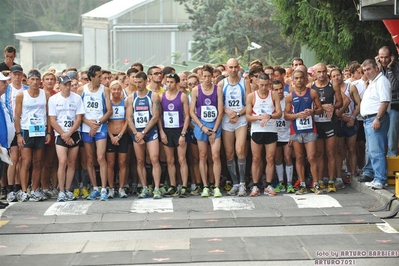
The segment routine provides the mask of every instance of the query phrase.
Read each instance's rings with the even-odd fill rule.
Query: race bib
[[[46,135],[45,130],[44,122],[43,119],[35,117],[35,115],[33,115],[30,119],[29,132],[29,136],[32,137],[42,137]]]
[[[213,122],[217,117],[217,110],[215,106],[201,106],[201,119],[206,122]]]
[[[85,106],[87,111],[91,112],[95,111],[100,110],[101,106],[100,104],[100,100],[91,96],[86,96],[85,98],[86,106]]]
[[[114,106],[113,108],[113,112],[112,119],[124,119],[125,111],[124,113],[125,109],[124,111],[124,106]]]
[[[319,115],[315,115],[315,122],[330,122],[331,120],[331,118],[327,118],[326,116],[326,112],[327,111],[323,110],[323,113]]]
[[[164,122],[164,127],[167,128],[179,128],[179,115],[177,111],[166,111],[168,112],[164,112],[164,118],[163,116]]]
[[[279,131],[283,131],[287,130],[287,128],[288,122],[283,119],[279,119],[281,120],[276,120],[276,124],[278,132]]]
[[[149,111],[141,111],[137,112],[134,112],[134,116],[135,126],[137,128],[145,128],[150,120]]]
[[[305,118],[297,118],[296,121],[296,125],[298,130],[304,130],[313,129],[313,120],[312,116],[309,116]]]

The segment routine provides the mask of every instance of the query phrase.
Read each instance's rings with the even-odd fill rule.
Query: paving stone
[[[82,253],[76,254],[72,261],[71,260],[69,265],[96,265],[94,266],[101,265],[130,265],[134,262],[132,258],[133,258],[133,252],[128,251],[124,252],[106,252],[98,253],[100,252],[94,253]]]
[[[144,228],[143,225],[144,221],[132,222],[125,221],[121,222],[117,222],[115,221],[113,222],[102,222],[93,224],[92,231],[96,232],[115,231],[137,230],[140,230]]]
[[[209,212],[191,212],[189,213],[190,217],[191,220],[202,219],[212,219],[230,218],[234,218],[233,213],[229,211],[211,211]]]
[[[5,234],[33,234],[42,233],[45,229],[47,226],[47,224],[7,224],[1,227],[0,228],[0,235]]]
[[[133,240],[127,240],[103,241],[88,241],[84,247],[82,251],[82,253],[86,253],[107,252],[128,251],[132,251],[136,250],[138,240],[137,240],[131,239]]]
[[[191,262],[190,251],[186,250],[174,250],[152,251],[145,250],[141,251],[138,251],[134,254],[133,259],[134,263],[137,264],[147,264],[174,263],[189,263]]]
[[[143,229],[154,230],[173,229],[185,229],[190,227],[189,222],[188,220],[156,220],[158,221],[153,220],[151,221],[145,221],[142,223]]]
[[[252,217],[248,218],[236,218],[237,226],[248,227],[257,227],[262,226],[260,227],[275,226],[284,226],[285,222],[280,218],[274,217]]]
[[[43,229],[43,233],[62,233],[81,232],[89,232],[92,230],[94,223],[56,223],[54,224],[49,224]]]
[[[26,255],[47,254],[63,254],[80,253],[86,243],[86,241],[81,241],[83,242],[64,242],[62,243],[62,247],[61,249],[58,243],[38,243],[30,244],[22,254]]]
[[[231,227],[236,227],[237,225],[236,223],[236,219],[232,218],[219,218],[209,217],[209,219],[198,219],[190,220],[190,228],[212,228]]]
[[[147,214],[136,213],[118,214],[109,214],[109,213],[103,215],[101,221],[104,222],[120,222],[127,221],[125,222],[143,221],[147,219]]]
[[[149,250],[153,251],[174,250],[185,250],[189,251],[190,249],[190,239],[188,238],[182,238],[178,239],[142,239],[137,241],[136,250]]]

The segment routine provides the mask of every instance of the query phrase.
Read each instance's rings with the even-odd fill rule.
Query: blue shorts
[[[347,122],[342,121],[338,121],[338,125],[337,136],[340,137],[346,137],[348,138],[353,136],[357,134],[358,130],[358,123],[356,120],[353,127],[348,127],[346,123]]]
[[[107,139],[108,135],[108,133],[106,132],[97,132],[93,137],[89,136],[89,133],[83,132],[81,132],[82,140],[83,142],[92,143],[96,142],[103,139]]]
[[[195,124],[194,127],[194,135],[197,140],[207,142],[209,141],[209,136],[202,131],[199,126]],[[213,129],[215,124],[215,120],[214,122],[205,122],[200,120],[203,126],[207,127],[208,128]],[[219,126],[216,132],[216,138],[220,138],[221,136],[221,126]]]
[[[157,140],[159,135],[157,126],[155,126],[145,135],[144,140],[146,142],[150,142],[154,140]],[[132,138],[133,142],[138,142],[135,140],[135,136],[133,134]],[[141,132],[145,129],[144,128],[142,129],[137,129],[137,132]]]

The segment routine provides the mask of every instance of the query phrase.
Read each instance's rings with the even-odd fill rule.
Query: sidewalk
[[[352,179],[350,184],[352,188],[362,193],[364,193],[374,197],[377,198],[378,201],[380,205],[379,207],[382,206],[388,202],[393,196],[395,192],[395,187],[394,185],[390,185],[384,189],[378,190],[373,189],[366,186],[364,182],[362,183],[357,180],[361,177],[357,177],[353,179]],[[392,203],[390,210],[392,210],[398,206],[399,206],[399,200],[394,200]],[[399,215],[395,216],[399,218]]]

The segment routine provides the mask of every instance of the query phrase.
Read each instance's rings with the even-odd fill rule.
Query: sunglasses
[[[151,75],[162,75],[162,72],[156,72]]]
[[[193,85],[197,85],[199,83],[195,82],[189,82],[188,85],[192,86]]]

